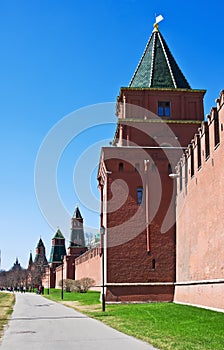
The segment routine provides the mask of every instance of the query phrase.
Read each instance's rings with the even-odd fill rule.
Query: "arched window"
[[[143,196],[143,188],[142,187],[138,187],[137,190],[137,204],[140,205],[142,204]]]
[[[124,169],[123,163],[119,163],[119,167],[117,168],[119,168],[119,172],[123,172],[123,167]]]

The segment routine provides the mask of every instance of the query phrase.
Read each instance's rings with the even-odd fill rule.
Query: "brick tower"
[[[117,112],[118,122],[112,147],[102,147],[98,176],[99,186],[101,193],[101,226],[105,233],[103,237],[104,245],[104,278],[106,286],[106,300],[121,301],[127,300],[162,301],[169,301],[173,299],[175,276],[175,258],[176,254],[175,235],[175,209],[174,205],[175,187],[175,182],[169,177],[184,149],[188,145],[204,117],[203,102],[205,90],[193,90],[187,81],[171,53],[156,24],[147,44],[145,50],[128,87],[121,88],[117,101]]]
[[[36,253],[34,261],[34,265],[38,266],[42,269],[40,270],[44,270],[45,267],[48,266],[48,262],[46,256],[45,247],[43,242],[41,238],[40,239],[37,245],[36,249]]]
[[[46,269],[45,280],[43,283],[47,288],[55,288],[55,284],[56,276],[55,272],[56,268],[62,264],[62,260],[65,255],[66,257],[65,238],[59,228],[52,240],[52,244],[50,256],[49,261],[49,266],[47,270]]]
[[[85,245],[85,240],[83,224],[83,218],[77,205],[75,208],[74,213],[71,219],[71,230],[70,241],[70,245],[68,248],[68,254],[65,261],[66,265],[66,274],[67,278],[74,279],[75,279],[75,259],[87,251],[87,247]]]
[[[76,207],[73,216],[71,220],[71,232],[70,243],[70,247],[85,247],[85,241],[83,225],[83,219],[82,217],[79,209],[77,205]]]
[[[62,260],[62,257],[66,255],[65,240],[65,239],[61,231],[58,229],[55,235],[52,240],[52,244],[50,256],[49,263],[54,265],[54,267],[56,267],[61,264]]]

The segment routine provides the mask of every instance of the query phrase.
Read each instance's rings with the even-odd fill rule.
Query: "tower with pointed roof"
[[[192,89],[179,67],[170,51],[168,46],[162,35],[159,31],[156,25],[147,44],[142,57],[133,76],[129,85],[130,88],[142,88],[177,89]]]
[[[42,278],[42,283],[45,287],[46,288],[55,288],[56,275],[56,271],[57,267],[61,265],[64,258],[67,254],[66,251],[65,242],[65,238],[60,229],[58,228],[53,238],[52,239],[52,243],[49,261],[49,264],[45,271],[45,273]]]
[[[45,247],[42,239],[40,238],[36,247],[35,256],[34,261],[32,256],[32,252],[30,252],[28,265],[27,272],[28,270],[27,281],[27,285],[32,291],[34,287],[38,287],[41,285],[42,281],[42,277],[48,267],[48,260],[47,262]]]
[[[79,209],[78,205],[76,205],[75,210],[73,216],[71,220],[71,229],[70,246],[72,247],[76,246],[77,247],[85,247],[85,241],[83,225],[83,219]]]
[[[36,253],[34,261],[34,264],[37,266],[43,266],[43,267],[48,265],[48,262],[46,256],[45,247],[43,242],[41,238],[40,239],[37,245],[36,249]]]
[[[10,269],[13,271],[21,271],[22,269],[22,268],[19,262],[18,257],[16,257],[16,260],[12,268]]]
[[[169,174],[175,171],[175,165],[200,125],[204,118],[203,99],[205,91],[192,89],[173,56],[166,42],[156,24],[128,87],[121,87],[117,102],[117,113],[118,121],[112,147],[102,147],[98,175],[99,188],[101,193],[101,217],[100,225],[105,233],[102,237],[102,245],[105,270],[104,279],[106,286],[106,300],[111,301],[139,300],[150,301],[169,301],[173,300],[175,277],[175,258],[176,254],[175,233],[175,185]]]
[[[30,253],[28,265],[28,270],[30,270],[32,268],[33,262],[32,252],[30,250]]]
[[[52,240],[52,245],[50,255],[49,263],[52,264],[56,265],[60,265],[64,256],[66,255],[65,240],[65,238],[59,228]]]
[[[67,278],[71,279],[75,279],[75,259],[87,251],[88,248],[85,245],[85,240],[83,224],[83,218],[79,209],[78,205],[76,205],[73,215],[71,219],[71,229],[70,240],[70,244],[68,248],[68,254],[66,258],[66,274]]]

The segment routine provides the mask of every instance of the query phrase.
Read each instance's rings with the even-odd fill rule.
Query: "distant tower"
[[[79,247],[85,247],[85,242],[83,224],[83,219],[81,215],[80,211],[77,204],[73,216],[71,220],[71,229],[70,246],[72,247],[76,246]]]
[[[54,265],[54,267],[55,267],[61,264],[62,260],[62,257],[66,255],[65,240],[65,238],[59,228],[52,240],[52,244],[50,256],[49,263]]]
[[[31,269],[33,265],[33,263],[32,252],[30,252],[29,260],[28,265],[28,269]]]
[[[46,271],[46,277],[45,275],[47,285],[51,288],[55,288],[56,278],[56,274],[55,272],[56,268],[62,264],[63,257],[66,256],[65,239],[65,238],[59,228],[52,239],[52,244],[49,262],[49,266],[47,270]]]
[[[86,252],[88,249],[85,245],[84,231],[83,226],[83,219],[79,209],[77,205],[71,220],[71,228],[70,245],[68,248],[68,254],[66,259],[67,261],[67,270],[66,272],[67,278],[74,279],[75,279],[75,259]]]
[[[10,269],[14,271],[17,270],[22,270],[21,266],[18,260],[18,257],[16,257],[16,260],[12,268]]]
[[[36,248],[36,255],[34,260],[34,264],[40,266],[47,266],[48,264],[48,262],[46,258],[45,247],[43,242],[41,238],[40,239]]]

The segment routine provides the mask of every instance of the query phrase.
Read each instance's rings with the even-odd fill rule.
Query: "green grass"
[[[224,313],[220,313],[212,311],[188,306],[178,305],[171,303],[132,304],[106,305],[106,312],[102,313],[99,301],[99,293],[95,292],[88,292],[87,294],[71,293],[64,293],[64,301],[75,301],[74,305],[70,305],[92,317],[97,319],[120,331],[148,342],[161,350],[224,350]],[[60,291],[51,291],[51,300],[60,301]]]
[[[90,291],[87,293],[78,293],[70,292],[72,293],[64,292],[64,296],[63,301],[76,301],[80,303],[78,304],[85,305],[92,305],[99,304],[100,306],[100,302],[99,300],[100,296],[99,292]],[[61,301],[61,290],[57,289],[50,289],[50,293],[51,294],[47,295],[47,290],[45,290],[45,292],[44,296],[49,299],[55,301]]]
[[[13,306],[15,301],[15,298],[13,294],[6,293],[0,292],[0,340],[3,334],[3,329],[6,324],[7,324],[9,317],[11,314],[13,310]]]

